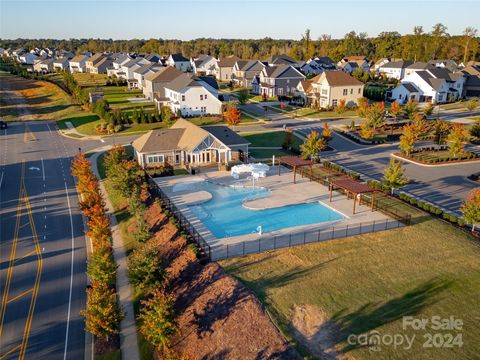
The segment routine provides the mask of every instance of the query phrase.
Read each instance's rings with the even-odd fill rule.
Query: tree
[[[412,124],[410,124],[403,127],[403,133],[400,137],[400,142],[399,146],[402,152],[408,156],[410,156],[410,154],[414,147],[414,145],[417,139],[417,132],[415,126]]]
[[[96,284],[93,284],[91,288],[87,288],[87,300],[86,309],[81,311],[81,313],[85,319],[86,330],[98,338],[104,338],[108,341],[110,336],[120,333],[120,323],[124,316],[122,311],[117,302],[117,297],[114,289]]]
[[[323,127],[322,134],[322,138],[325,139],[326,142],[330,141],[332,137],[332,131],[329,126],[328,123],[325,123]]]
[[[338,102],[337,106],[335,108],[335,112],[339,114],[341,114],[345,112],[346,110],[346,100],[344,99],[340,99]]]
[[[101,286],[110,287],[115,285],[116,275],[116,266],[112,255],[110,251],[101,251],[92,254],[88,259],[87,270],[87,274],[89,279],[93,282],[97,283]]]
[[[364,121],[361,125],[360,127],[360,131],[359,133],[361,137],[367,140],[369,140],[373,138],[375,134],[375,131],[368,121]]]
[[[367,121],[373,129],[375,133],[376,129],[382,126],[384,122],[384,114],[385,110],[384,103],[382,102],[377,102],[369,107],[367,111],[366,116]]]
[[[465,40],[464,50],[464,54],[463,61],[465,65],[468,60],[469,46],[472,39],[476,38],[478,31],[476,28],[470,26],[465,29],[463,33]]]
[[[396,161],[396,160],[392,158],[389,163],[384,172],[383,178],[385,184],[393,190],[407,184],[409,180],[404,175],[404,169],[400,161]]]
[[[363,97],[362,97],[357,100],[357,115],[360,117],[365,117],[369,106],[369,102],[367,98]]]
[[[231,104],[224,113],[224,117],[227,124],[233,127],[233,128],[240,123],[241,113],[236,107],[234,104]]]
[[[166,272],[161,266],[160,260],[158,256],[158,252],[155,247],[149,244],[144,244],[131,253],[128,258],[128,272],[131,283],[136,287],[147,292],[152,290],[160,286],[162,286],[166,278]]]
[[[428,103],[427,103],[423,109],[423,113],[427,116],[429,116],[433,113],[434,107],[434,105],[430,102]]]
[[[249,93],[247,89],[243,89],[238,92],[237,98],[240,104],[242,105],[246,104],[246,103],[248,99]]]
[[[171,337],[178,333],[178,328],[175,319],[173,298],[161,291],[156,291],[148,300],[142,301],[142,305],[138,319],[140,323],[139,331],[149,343],[153,345],[156,349],[165,351],[169,346]]]
[[[461,206],[460,211],[462,212],[465,222],[472,225],[472,232],[475,232],[475,226],[480,223],[480,188],[473,188],[467,196],[465,200]]]
[[[314,44],[311,39],[311,33],[310,29],[306,29],[304,34],[302,35],[303,47],[303,58],[306,60],[312,57],[315,52],[314,45]]]
[[[162,106],[161,109],[161,115],[162,121],[167,125],[165,126],[170,127],[172,124],[173,126],[174,119],[174,115],[170,107],[166,106]]]
[[[470,111],[476,110],[475,109],[479,104],[479,100],[476,98],[472,98],[468,100],[466,104],[466,108]]]
[[[447,141],[449,145],[449,150],[451,155],[456,158],[459,155],[463,153],[464,146],[464,142],[468,139],[468,133],[463,124],[455,123],[452,127],[449,135],[448,136]]]
[[[402,108],[400,104],[396,101],[395,101],[391,103],[390,112],[390,113],[395,119],[396,120],[401,113],[402,112]]]
[[[300,146],[301,152],[304,159],[310,159],[316,162],[319,158],[319,153],[326,148],[326,144],[324,140],[319,135],[317,131],[313,130],[306,138],[305,142]]]
[[[480,139],[480,120],[477,120],[474,124],[470,130],[470,135],[473,137],[477,137],[475,138]]]
[[[412,120],[417,112],[418,112],[418,103],[414,100],[410,99],[406,104],[404,108],[405,115],[406,115],[408,119]]]

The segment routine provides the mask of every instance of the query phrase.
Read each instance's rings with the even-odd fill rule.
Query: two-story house
[[[297,87],[297,94],[303,97],[307,105],[316,106],[323,108],[334,108],[339,104],[340,100],[345,100],[346,106],[353,106],[357,104],[359,98],[363,97],[364,84],[347,73],[342,71],[326,71],[305,82],[300,83]]]
[[[217,66],[215,73],[215,78],[219,81],[227,82],[232,80],[233,79],[234,71],[234,67],[236,62],[241,59],[236,56],[232,55],[234,56],[230,56],[223,58],[222,58],[218,61]]]
[[[267,66],[260,72],[260,74],[253,79],[251,84],[253,93],[268,97],[285,96],[292,95],[299,82],[305,79],[305,76],[296,68],[290,65],[281,64],[283,65]]]
[[[145,77],[151,75],[160,70],[163,66],[160,64],[147,64],[140,67],[133,71],[133,79],[128,80],[128,88],[131,89],[142,89],[145,85]]]
[[[370,70],[370,66],[368,61],[366,57],[364,56],[347,56],[349,57],[345,57],[338,62],[337,65],[338,68],[348,73],[351,73],[360,68],[365,72],[369,72]]]
[[[53,64],[55,60],[51,58],[46,58],[48,59],[37,61],[33,66],[34,71],[41,73],[46,73],[53,72]]]
[[[121,65],[120,70],[117,74],[118,77],[128,80],[132,80],[133,78],[133,72],[137,69],[145,65],[151,65],[152,63],[144,58],[140,57],[131,60]]]
[[[145,97],[153,102],[155,98],[161,101],[169,100],[165,98],[165,85],[174,80],[174,79],[182,74],[182,72],[173,67],[170,66],[161,68],[153,74],[145,75],[144,78],[144,82],[142,90]]]
[[[209,77],[196,77],[189,74],[182,74],[169,83],[165,85],[165,96],[168,100],[163,103],[170,107],[174,113],[179,113],[183,116],[217,115],[222,113],[222,103],[218,98],[218,86],[213,78]],[[161,104],[161,102],[156,103]]]
[[[167,66],[171,66],[177,68],[177,70],[184,72],[191,71],[191,67],[190,60],[186,58],[180,53],[175,53],[177,54],[171,54],[167,59],[165,65]]]
[[[399,80],[403,79],[405,75],[405,71],[407,67],[413,64],[413,62],[412,61],[404,60],[399,60],[397,61],[392,61],[385,64],[377,68],[379,69],[376,71],[380,74],[385,75],[387,78],[391,78]]]
[[[246,87],[250,87],[253,80],[266,66],[266,64],[258,60],[239,60],[235,63],[234,68],[233,81],[237,86]]]
[[[132,60],[132,58],[129,54],[123,53],[118,53],[111,56],[113,60],[111,65],[107,67],[107,74],[108,76],[112,76],[121,77],[122,74],[119,74],[122,72],[121,67],[128,62]]]
[[[86,72],[86,61],[90,58],[84,55],[77,55],[69,61],[70,72],[73,73],[82,73]]]
[[[53,71],[61,71],[68,70],[69,68],[69,59],[67,58],[61,57],[63,58],[58,58],[54,60],[53,65]]]
[[[196,58],[192,58],[190,61],[191,67],[194,73],[199,76],[208,75],[214,75],[217,67],[218,60],[212,56],[206,54],[202,54]]]

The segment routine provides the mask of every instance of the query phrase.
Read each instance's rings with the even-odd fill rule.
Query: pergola
[[[312,174],[312,162],[311,160],[307,160],[297,156],[283,156],[285,157],[280,157],[278,160],[278,175],[280,175],[280,169],[281,163],[285,164],[292,167],[293,168],[294,176],[294,185],[296,182],[296,173],[297,167],[308,166],[310,167],[310,171]]]
[[[363,194],[368,193],[372,193],[371,202],[371,210],[374,211],[374,206],[375,190],[366,184],[358,182],[354,180],[350,179],[338,179],[330,181],[329,185],[330,197],[330,202],[332,202],[332,193],[335,188],[339,188],[343,189],[346,193],[348,199],[350,198],[350,194],[352,194],[354,199],[353,210],[353,214],[355,214],[356,204],[357,200],[357,196]],[[359,206],[360,204],[360,198],[359,200]]]

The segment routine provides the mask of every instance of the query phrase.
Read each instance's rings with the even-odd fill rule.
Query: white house
[[[133,72],[139,68],[145,65],[151,65],[152,63],[144,58],[138,57],[122,64],[118,73],[117,71],[117,77],[129,80],[133,79]]]
[[[69,61],[70,72],[73,73],[79,72],[80,73],[86,72],[86,62],[88,59],[88,57],[84,55],[78,55]]]
[[[58,58],[54,60],[53,65],[53,70],[56,71],[61,71],[69,69],[69,62],[68,58]]]
[[[186,72],[191,70],[191,64],[189,59],[185,58],[182,54],[178,53],[176,54],[172,54],[167,58],[166,62],[166,66],[172,66],[183,72]]]
[[[404,72],[404,77],[408,76],[415,72],[419,71],[423,71],[434,68],[434,66],[430,64],[423,62],[416,62],[412,64],[408,66],[407,66]]]
[[[194,73],[198,75],[215,75],[216,70],[218,62],[219,61],[215,58],[207,54],[203,54],[198,57],[194,59],[193,57],[190,61],[191,67]]]
[[[222,110],[222,103],[218,98],[218,87],[211,83],[211,78],[199,78],[193,77],[189,74],[182,74],[169,83],[165,85],[165,96],[168,100],[166,103],[174,113],[180,112],[184,116],[198,116],[210,114],[221,114]]]
[[[18,59],[20,63],[28,65],[33,65],[38,56],[34,54],[29,52],[26,52],[18,56]]]
[[[53,64],[55,60],[51,58],[48,58],[48,59],[36,61],[33,67],[34,71],[42,73],[48,73],[53,71]]]
[[[122,70],[121,71],[121,66],[133,59],[127,54],[121,53],[114,56],[111,67],[107,67],[107,75],[110,76],[115,76],[120,77],[121,74],[119,74]]]
[[[370,70],[370,66],[366,57],[364,56],[350,56],[342,59],[337,63],[337,67],[346,72],[351,73],[359,68],[363,69],[364,72],[369,72]]]
[[[393,99],[400,103],[400,104],[404,104],[410,100],[419,101],[421,92],[413,83],[406,82],[400,84],[389,92],[389,98]]]
[[[129,88],[143,89],[145,85],[145,76],[151,75],[153,74],[162,68],[162,65],[158,64],[146,64],[133,71],[133,79],[129,80],[128,84]]]
[[[395,79],[400,80],[404,78],[405,74],[405,69],[409,66],[413,64],[413,62],[412,61],[398,60],[400,61],[395,61],[389,62],[379,67],[378,68],[377,72],[386,76],[386,77]]]

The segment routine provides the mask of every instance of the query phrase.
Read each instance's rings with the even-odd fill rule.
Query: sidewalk
[[[121,321],[120,346],[122,356],[122,360],[140,360],[138,345],[134,311],[133,304],[133,293],[127,275],[127,259],[120,230],[114,214],[114,210],[106,191],[104,185],[103,181],[100,181],[100,189],[103,194],[107,210],[111,223],[113,247],[113,253],[115,261],[117,265],[117,291],[120,305],[125,313],[125,318]],[[92,169],[95,175],[100,179],[97,164],[97,159],[99,155],[110,148],[110,146],[103,148],[98,152],[91,156],[89,160],[92,164]]]

